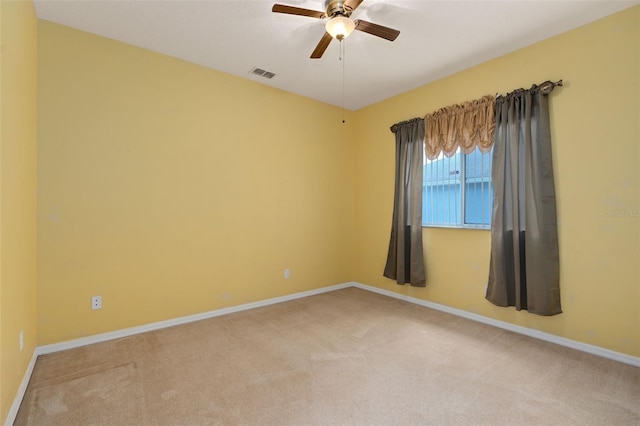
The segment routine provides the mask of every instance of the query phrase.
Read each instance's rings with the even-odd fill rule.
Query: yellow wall
[[[39,344],[42,345],[346,282],[351,278],[351,246],[353,175],[352,124],[341,124],[342,110],[312,100],[121,43],[40,20],[38,28],[38,174],[38,283]],[[90,296],[102,295],[103,309],[90,311]],[[282,278],[285,267],[292,271],[289,279]]]
[[[1,1],[0,6],[0,218],[0,422],[6,418],[36,345],[36,164],[36,72],[37,22],[32,2]],[[19,334],[22,329],[24,336],[24,346],[21,352],[19,346]]]
[[[493,318],[640,357],[640,216],[640,143],[640,65],[640,5],[633,8],[464,71],[358,111],[356,115],[355,180],[354,280]],[[542,317],[492,305],[483,298],[487,279],[490,244],[490,231],[443,229],[427,229],[423,231],[427,272],[427,287],[423,289],[400,286],[382,277],[388,244],[392,208],[394,139],[388,128],[393,123],[429,113],[441,107],[529,85],[546,80],[564,79],[565,86],[554,91],[550,97],[554,163],[559,221],[560,266],[563,313],[553,317]]]
[[[46,344],[353,280],[640,357],[640,224],[639,171],[640,7],[636,7],[350,114],[347,126],[340,125],[340,109],[137,48],[43,21],[39,22],[38,157],[38,318],[39,344]],[[423,289],[401,287],[382,277],[389,236],[393,186],[393,140],[389,125],[455,103],[560,77],[566,84],[551,94],[551,118],[558,203],[563,314],[548,318],[493,306],[483,298],[488,268],[490,235],[487,231],[424,229],[429,284]],[[103,295],[103,310],[90,311],[89,297]],[[282,279],[283,268],[291,268],[291,279]],[[609,213],[631,211],[620,218]]]

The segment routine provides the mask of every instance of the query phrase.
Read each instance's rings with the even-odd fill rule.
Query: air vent
[[[267,71],[263,69],[256,67],[255,67],[249,72],[251,73],[268,79],[272,79],[275,75],[275,73]]]

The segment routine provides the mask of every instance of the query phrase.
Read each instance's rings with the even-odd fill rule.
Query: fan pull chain
[[[340,59],[342,63],[342,124],[346,123],[345,116],[345,61],[345,45],[344,40],[340,40]]]

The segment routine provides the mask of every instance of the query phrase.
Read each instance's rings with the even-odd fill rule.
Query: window
[[[491,180],[491,167],[492,151],[483,154],[477,148],[469,154],[461,153],[459,148],[452,157],[448,158],[442,154],[433,160],[429,160],[424,157],[422,216],[423,226],[436,227],[447,227],[488,229],[490,224],[493,195]]]

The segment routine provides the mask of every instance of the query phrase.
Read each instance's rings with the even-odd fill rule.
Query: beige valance
[[[442,151],[447,158],[453,156],[458,147],[465,153],[470,153],[477,147],[483,152],[490,151],[493,141],[495,125],[495,96],[487,95],[479,99],[442,108],[431,114],[426,115],[424,119],[425,131],[425,150],[427,158],[432,160],[438,157]]]

